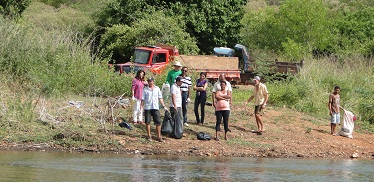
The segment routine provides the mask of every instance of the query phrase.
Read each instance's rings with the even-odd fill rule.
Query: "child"
[[[332,94],[330,94],[329,99],[329,104],[328,102],[329,109],[329,113],[331,117],[331,135],[337,136],[336,135],[335,129],[336,131],[336,125],[340,123],[340,88],[339,86],[335,86]]]

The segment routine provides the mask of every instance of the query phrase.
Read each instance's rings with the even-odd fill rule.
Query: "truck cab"
[[[114,64],[115,70],[120,72],[120,74],[127,73],[133,73],[140,69],[147,70],[155,74],[159,74],[166,66],[169,62],[169,61],[174,59],[172,58],[179,55],[178,49],[173,46],[163,45],[159,44],[161,45],[151,46],[137,47],[135,48],[133,57],[131,62],[129,62],[121,64]]]

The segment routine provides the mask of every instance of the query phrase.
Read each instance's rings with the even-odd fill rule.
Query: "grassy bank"
[[[95,145],[101,145],[105,146],[116,145],[117,140],[113,139],[112,134],[118,132],[117,120],[119,117],[130,118],[131,109],[118,108],[113,106],[119,96],[129,97],[132,75],[124,75],[120,76],[107,67],[108,60],[92,51],[92,42],[94,38],[77,33],[77,29],[62,29],[63,22],[58,23],[57,27],[37,24],[40,18],[33,19],[29,17],[19,22],[15,22],[0,18],[0,83],[0,124],[1,128],[0,137],[6,142],[22,142],[26,141],[39,142],[55,142],[64,146]],[[374,133],[374,111],[374,75],[373,60],[361,57],[355,57],[336,62],[327,58],[317,59],[305,59],[305,65],[300,74],[289,80],[270,83],[266,83],[270,92],[269,104],[277,108],[287,107],[302,112],[308,113],[318,118],[328,118],[327,99],[335,85],[341,86],[342,106],[348,110],[353,111],[358,117],[357,124],[362,132]],[[251,95],[251,90],[239,89],[234,91],[234,104],[240,105]],[[68,101],[83,101],[87,107],[83,109],[70,105]],[[161,87],[166,74],[156,75],[156,84]],[[245,119],[244,114],[231,119],[236,120]],[[192,73],[193,77],[197,78],[197,73]]]

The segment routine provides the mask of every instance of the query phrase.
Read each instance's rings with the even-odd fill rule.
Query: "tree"
[[[154,45],[158,43],[173,45],[177,46],[180,52],[184,54],[196,54],[199,50],[196,44],[196,40],[183,30],[183,24],[179,24],[176,19],[165,15],[162,11],[156,11],[150,14],[143,14],[143,17],[139,19],[130,26],[119,24],[107,28],[105,34],[102,35],[101,46],[105,55],[113,54],[112,59],[117,62],[125,62],[129,61],[133,53],[133,49],[135,46]]]
[[[190,1],[184,0],[177,1],[143,0],[117,0],[109,5],[100,15],[98,19],[98,25],[105,27],[109,27],[116,24],[122,24],[130,26],[141,19],[147,14],[151,14],[156,9],[163,12],[168,17],[173,17],[182,28],[197,40],[197,44],[202,54],[211,54],[214,47],[219,46],[233,46],[240,41],[239,32],[241,25],[240,21],[244,13],[243,10],[246,0],[194,0]]]
[[[1,1],[0,2],[0,15],[7,16],[5,17],[15,18],[21,16],[22,13],[30,3],[31,0],[16,0],[18,1],[12,0],[3,0]]]
[[[262,49],[273,50],[278,53],[285,53],[289,55],[295,55],[296,57],[300,57],[300,55],[283,51],[297,50],[297,52],[302,53],[315,51],[320,52],[326,52],[330,48],[333,38],[330,28],[331,28],[330,20],[328,16],[328,7],[319,0],[287,0],[279,7],[279,11],[269,7],[267,9],[255,12],[249,12],[243,20],[244,28],[242,32],[248,45],[254,45]],[[294,46],[299,44],[300,48]]]

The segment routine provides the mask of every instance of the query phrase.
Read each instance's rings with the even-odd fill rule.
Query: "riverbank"
[[[189,127],[184,127],[184,137],[181,139],[175,139],[163,136],[165,142],[158,142],[157,140],[149,141],[146,138],[146,131],[144,125],[134,125],[132,130],[118,127],[118,123],[113,123],[113,128],[108,130],[103,134],[101,129],[90,131],[93,138],[100,138],[95,144],[82,142],[75,145],[67,145],[60,141],[59,142],[53,141],[40,143],[27,141],[21,142],[6,142],[4,139],[0,144],[0,150],[7,150],[55,151],[76,152],[115,153],[125,154],[158,155],[194,156],[225,157],[256,157],[279,158],[351,158],[374,159],[374,135],[354,132],[352,139],[340,136],[333,136],[329,134],[330,130],[329,120],[325,119],[319,119],[285,108],[280,108],[268,107],[263,114],[263,119],[265,126],[265,132],[261,135],[252,132],[256,127],[254,116],[250,116],[253,110],[244,108],[240,105],[234,105],[232,109],[230,121],[230,129],[233,131],[228,133],[228,140],[223,140],[224,133],[219,131],[220,139],[219,141],[212,140],[206,141],[197,140],[196,133],[201,132],[207,133],[213,138],[215,134],[215,119],[213,107],[207,106],[206,111],[206,121],[203,126],[197,125],[193,122],[194,118],[192,110],[189,110]],[[152,123],[152,136],[155,137],[154,125]],[[59,139],[61,140],[68,138],[66,134]],[[101,141],[111,141],[104,145]]]

